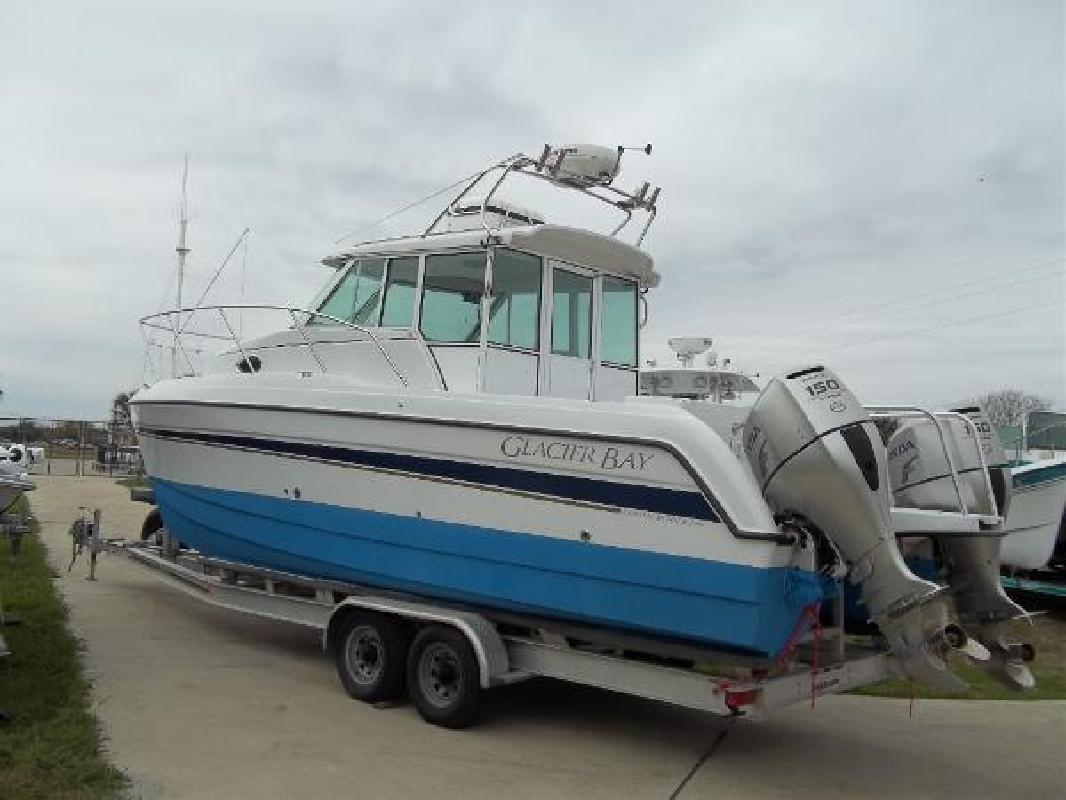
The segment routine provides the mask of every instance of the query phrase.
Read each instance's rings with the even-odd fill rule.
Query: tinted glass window
[[[318,310],[323,314],[353,323],[365,325],[376,325],[378,304],[384,261],[379,259],[352,262],[345,275]],[[332,320],[321,317],[313,317],[312,324],[336,324]]]
[[[443,342],[476,343],[480,340],[481,306],[484,290],[486,253],[482,252],[432,256],[427,256],[424,274],[420,326],[426,341]]]
[[[629,366],[636,366],[637,358],[637,286],[631,282],[604,276],[602,283],[601,334],[601,361]]]
[[[353,312],[349,319],[356,324],[365,325],[376,325],[378,321],[378,315],[382,281],[385,268],[385,263],[384,259],[361,260],[359,272],[359,283],[354,293]]]
[[[346,319],[352,307],[352,299],[358,279],[358,261],[347,267],[343,277],[318,309],[321,313],[341,319]],[[311,318],[312,324],[334,324],[331,320],[318,317]]]
[[[590,357],[591,326],[591,301],[592,279],[556,267],[553,272],[552,351],[555,354],[587,359]]]
[[[538,257],[501,249],[496,252],[493,265],[492,294],[489,316],[488,341],[494,344],[530,349],[538,349],[538,339],[541,287],[541,261]]]
[[[381,325],[387,327],[410,327],[413,321],[413,317],[418,265],[418,259],[413,257],[390,259],[388,267],[388,274],[383,307]]]

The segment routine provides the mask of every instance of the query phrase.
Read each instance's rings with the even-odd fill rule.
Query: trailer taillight
[[[753,705],[758,701],[760,689],[732,690],[727,689],[725,693],[724,702],[728,709],[734,713],[739,713],[743,707]]]

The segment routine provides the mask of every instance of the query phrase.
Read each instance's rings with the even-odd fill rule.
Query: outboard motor
[[[998,677],[1024,689],[1034,685],[1034,678],[1023,662],[1032,659],[1034,651],[1030,645],[1006,642],[1001,628],[1007,622],[1027,613],[1007,596],[1000,583],[1000,552],[1003,522],[1010,504],[1011,478],[1005,452],[983,409],[968,407],[955,410],[936,419],[920,418],[910,419],[888,440],[889,470],[898,506],[944,512],[978,514],[990,519],[979,523],[980,530],[972,535],[938,532],[933,525],[925,535],[935,540],[941,557],[944,578],[954,599],[960,623],[991,655],[985,666]]]
[[[909,418],[890,438],[887,446],[889,473],[896,505],[901,507],[1005,517],[1009,506],[1011,481],[1007,460],[993,428],[981,408],[969,407],[938,416],[935,422],[927,417]]]
[[[942,658],[947,628],[947,608],[941,587],[915,576],[903,562],[891,525],[891,490],[888,483],[885,452],[877,429],[857,400],[834,373],[820,366],[795,371],[770,381],[753,406],[745,427],[744,448],[767,502],[779,514],[800,515],[826,534],[849,564],[849,581],[859,586],[862,601],[904,669],[911,676],[957,689],[966,686],[948,670]]]

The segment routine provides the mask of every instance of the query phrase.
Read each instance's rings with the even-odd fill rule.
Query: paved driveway
[[[845,697],[820,698],[816,710],[796,706],[761,724],[729,721],[644,701],[545,680],[493,690],[482,725],[461,733],[426,726],[410,706],[376,709],[347,699],[313,632],[208,607],[117,556],[102,556],[97,583],[86,582],[86,562],[67,575],[68,527],[79,505],[104,508],[105,536],[136,535],[148,507],[129,503],[127,490],[101,478],[41,478],[32,499],[61,577],[58,581],[71,606],[74,631],[85,640],[87,666],[95,687],[95,701],[115,762],[132,776],[138,794],[145,798],[508,798],[669,798],[1062,797],[1066,738],[1066,703],[920,701],[912,718],[906,701]]]

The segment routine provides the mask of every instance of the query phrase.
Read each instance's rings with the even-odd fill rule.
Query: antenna
[[[187,207],[188,152],[184,158],[184,165],[182,181],[182,195],[179,226],[178,242],[175,249],[178,257],[177,268],[177,309],[182,309],[183,284],[186,258],[191,249],[187,245],[187,230],[188,224]],[[178,367],[177,355],[178,351],[177,332],[182,329],[182,321],[179,314],[175,331],[171,354],[172,377],[177,377]]]

